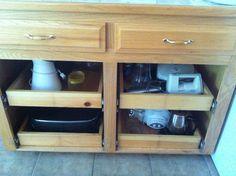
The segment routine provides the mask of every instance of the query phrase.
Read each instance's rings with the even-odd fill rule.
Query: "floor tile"
[[[211,176],[206,163],[203,157],[204,156],[190,155],[150,155],[151,164],[153,176],[190,176],[188,175],[195,176]]]
[[[94,165],[93,176],[151,176],[151,170],[150,161],[148,155],[127,155],[129,154],[123,155],[118,155],[100,154],[96,154],[95,157]]]
[[[93,164],[94,158],[94,154],[88,154],[68,153],[41,153],[39,157],[38,161],[34,170],[33,176],[91,176],[92,174]]]
[[[211,176],[219,176],[219,174],[211,157],[212,156],[204,156],[204,158],[207,164],[209,170],[211,174]]]
[[[38,157],[38,153],[30,152],[14,152],[0,151],[0,176],[31,176]]]

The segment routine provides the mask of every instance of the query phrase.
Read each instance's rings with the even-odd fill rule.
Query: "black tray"
[[[30,120],[30,124],[29,124],[33,131],[52,132],[70,132],[91,133],[97,133],[99,130],[101,115],[102,114],[101,109],[84,109],[62,108],[38,108],[36,109],[32,109],[29,115]]]

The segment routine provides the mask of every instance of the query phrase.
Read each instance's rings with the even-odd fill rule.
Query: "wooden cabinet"
[[[118,153],[134,153],[209,154],[213,153],[223,126],[229,104],[236,85],[236,10],[226,8],[174,7],[170,10],[166,7],[162,6],[116,5],[67,3],[59,3],[53,4],[42,2],[32,3],[17,2],[6,3],[0,6],[0,59],[0,83],[1,91],[0,118],[0,128],[4,143],[9,150],[32,151],[91,152]],[[199,95],[169,94],[153,94],[149,93],[135,94],[124,92],[124,78],[122,72],[122,65],[127,63],[176,64],[194,64],[195,68],[201,73],[204,81],[204,93]],[[98,62],[103,66],[100,73],[90,76],[88,85],[79,91],[34,91],[29,89],[30,69],[24,69],[33,59],[42,59],[54,61],[81,62]],[[26,112],[32,107],[71,108],[98,108],[103,109],[103,120],[97,133],[35,132],[28,128]],[[159,109],[192,111],[197,120],[198,126],[196,132],[192,135],[174,135],[162,134],[157,130],[150,129],[136,120],[128,117],[128,109]]]

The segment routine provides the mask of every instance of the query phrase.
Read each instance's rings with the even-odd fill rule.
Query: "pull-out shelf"
[[[158,109],[179,110],[183,110],[204,111],[209,111],[212,105],[213,99],[214,98],[211,92],[207,86],[208,85],[204,84],[204,90],[203,94],[196,95],[188,94],[177,94],[155,93],[128,93],[124,92],[124,85],[123,72],[121,68],[120,70],[120,108],[123,109]]]
[[[6,92],[8,100],[10,106],[20,106],[43,107],[62,107],[85,108],[102,108],[102,73],[88,72],[86,76],[87,80],[81,90],[82,91],[69,91],[65,90],[59,91],[37,91],[29,89],[30,72],[25,70],[20,75],[12,84]]]
[[[76,151],[80,150],[81,151],[85,151],[89,152],[90,151],[102,151],[102,139],[103,123],[101,123],[98,133],[75,133],[43,132],[36,132],[31,130],[27,128],[28,119],[25,119],[25,120],[20,129],[16,136],[18,136],[20,145],[19,150],[37,150],[41,151],[45,150],[56,151],[64,150],[65,151],[67,149],[71,151],[75,150]]]
[[[160,151],[162,150],[166,152],[169,150],[171,153],[171,150],[179,150],[186,151],[190,150],[194,151],[195,150],[199,150],[199,146],[201,141],[201,137],[198,128],[195,132],[194,135],[165,135],[159,134],[158,130],[155,130],[145,126],[145,125],[141,123],[136,119],[129,118],[126,110],[124,110],[120,112],[119,119],[119,133],[118,137],[119,145],[118,149],[122,152],[143,152],[147,151],[152,152]]]

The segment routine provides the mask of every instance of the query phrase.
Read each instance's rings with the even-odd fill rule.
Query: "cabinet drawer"
[[[54,21],[35,21],[27,20],[23,21],[17,20],[10,20],[6,21],[4,20],[0,20],[0,29],[1,27],[0,36],[0,48],[13,49],[36,50],[64,51],[69,51],[92,52],[105,52],[105,23],[78,23],[74,22]]]
[[[66,90],[58,91],[42,91],[32,90],[29,88],[29,84],[30,76],[29,69],[24,70],[16,80],[11,85],[6,92],[9,104],[9,105],[14,106],[19,106],[42,107],[69,107],[92,108],[102,108],[102,74],[95,74],[87,73],[87,83],[85,80],[84,86],[81,91],[70,91]]]
[[[236,28],[228,26],[218,26],[190,25],[185,25],[181,26],[179,25],[157,24],[149,25],[127,24],[115,24],[115,52],[150,53],[170,53],[170,51],[173,53],[203,53],[207,54],[212,53],[222,53],[226,54],[228,51],[228,54],[234,52],[236,41]]]
[[[209,111],[212,105],[213,100],[214,98],[211,92],[207,86],[208,85],[204,84],[204,90],[203,94],[178,94],[156,93],[128,93],[124,92],[124,84],[125,82],[123,78],[123,72],[121,67],[120,72],[120,108],[123,109],[160,109],[179,110],[183,110],[204,111]]]

